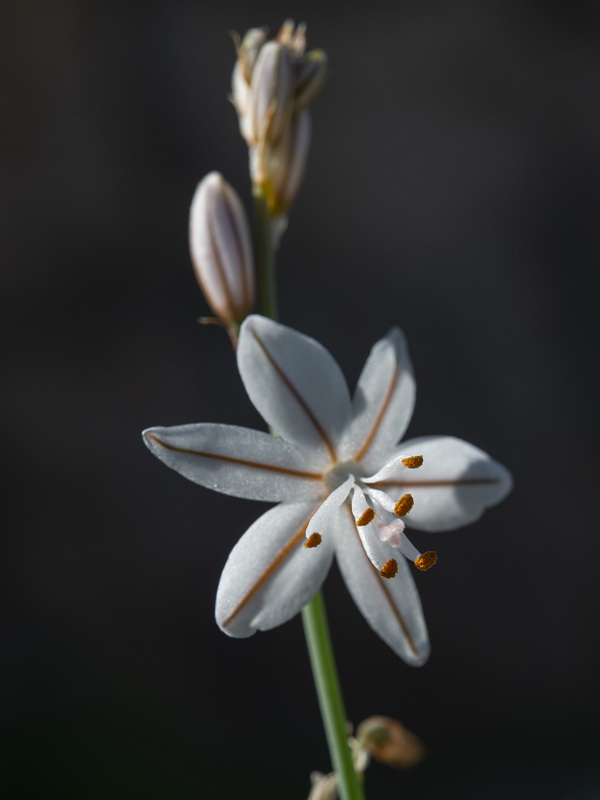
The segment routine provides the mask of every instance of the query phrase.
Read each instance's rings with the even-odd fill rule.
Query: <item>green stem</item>
[[[332,762],[338,781],[338,790],[341,800],[364,800],[364,794],[361,780],[355,771],[349,746],[346,716],[328,627],[323,596],[320,590],[302,610],[304,630],[319,702]],[[258,312],[276,321],[278,316],[275,275],[275,247],[273,237],[272,221],[264,192],[255,185],[254,190],[255,229],[255,259]]]
[[[319,591],[308,605],[303,608],[302,613],[303,624],[316,688],[333,766],[338,778],[338,791],[342,800],[364,800],[363,786],[354,768],[351,752],[348,743],[348,733],[346,725],[346,717],[326,615],[323,594]]]
[[[260,187],[254,186],[253,192],[254,198],[255,226],[255,251],[256,281],[258,309],[261,314],[275,320],[278,318],[278,308],[276,291],[275,268],[275,250],[272,237],[272,221],[268,208],[266,196]]]

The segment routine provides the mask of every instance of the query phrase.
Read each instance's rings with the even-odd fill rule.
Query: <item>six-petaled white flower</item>
[[[375,345],[360,376],[352,401],[341,371],[331,355],[315,340],[256,314],[242,324],[237,355],[240,373],[250,399],[277,436],[224,424],[192,424],[144,431],[145,444],[166,464],[200,485],[237,497],[279,502],[255,521],[234,547],[223,570],[216,598],[216,616],[219,626],[232,637],[246,637],[281,624],[299,612],[321,586],[335,555],[349,591],[371,627],[408,663],[422,665],[429,653],[428,637],[419,597],[406,558],[425,570],[436,560],[433,552],[422,554],[409,542],[404,529],[404,518],[415,528],[430,531],[449,530],[477,520],[486,508],[500,501],[512,487],[508,471],[475,446],[449,436],[422,437],[397,444],[407,427],[414,407],[415,381],[404,337],[397,327]]]

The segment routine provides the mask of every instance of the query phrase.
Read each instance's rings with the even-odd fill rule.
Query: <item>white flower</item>
[[[428,635],[411,569],[403,555],[424,569],[436,561],[433,552],[421,555],[405,536],[403,516],[416,528],[428,531],[448,530],[477,520],[486,508],[500,501],[512,487],[508,471],[475,446],[451,437],[423,437],[396,444],[405,431],[413,411],[415,383],[405,340],[399,329],[394,329],[375,345],[362,372],[352,402],[341,371],[331,355],[317,341],[256,314],[243,322],[237,354],[239,370],[249,397],[264,419],[282,438],[243,428],[219,424],[196,424],[145,430],[146,445],[166,464],[200,485],[234,496],[280,503],[258,518],[233,548],[222,574],[216,600],[217,624],[230,636],[245,637],[281,624],[299,612],[321,586],[335,555],[349,591],[371,627],[409,664],[423,664],[429,653]]]

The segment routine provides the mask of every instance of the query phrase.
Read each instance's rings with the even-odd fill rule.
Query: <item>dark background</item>
[[[372,343],[396,323],[407,332],[420,389],[410,435],[442,433],[463,437],[493,454],[515,473],[511,497],[466,530],[437,537],[415,534],[415,545],[440,552],[437,569],[418,578],[433,645],[431,661],[418,671],[400,662],[363,622],[334,570],[325,587],[349,718],[355,723],[375,712],[399,718],[426,741],[431,758],[410,774],[370,766],[367,782],[371,798],[594,798],[600,796],[598,654],[597,401],[593,389],[597,365],[600,10],[596,2],[372,2],[339,10],[314,3],[123,2],[5,0],[1,8],[0,246],[1,252],[3,525],[6,598],[2,626],[6,797],[99,800],[110,798],[306,798],[310,770],[330,768],[299,619],[247,641],[230,640],[214,625],[213,603],[220,570],[234,541],[266,506],[209,493],[165,469],[144,449],[138,432],[149,425],[210,421],[262,426],[244,393],[226,335],[195,323],[208,310],[193,279],[187,248],[187,213],[195,184],[208,170],[219,169],[247,201],[246,151],[227,97],[234,54],[228,31],[267,23],[274,32],[286,15],[308,21],[309,46],[328,50],[331,78],[313,108],[314,137],[308,174],[280,250],[281,320],[321,340],[337,356],[352,386]]]

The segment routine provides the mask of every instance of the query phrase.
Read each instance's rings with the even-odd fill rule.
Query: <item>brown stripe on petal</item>
[[[240,272],[242,292],[242,298],[241,307],[236,308],[236,322],[242,319],[250,312],[252,305],[252,300],[250,291],[248,274],[246,268],[246,263],[245,252],[233,210],[227,202],[226,205],[226,211],[230,225],[232,236],[238,256],[238,262],[241,267]]]
[[[211,214],[207,213],[207,229],[210,249],[215,259],[217,268],[216,270],[225,301],[225,307],[220,309],[214,302],[214,298],[208,290],[208,286],[205,280],[202,280],[201,287],[206,298],[209,304],[219,315],[230,321],[235,320],[235,305],[231,291],[231,288],[228,283],[225,269],[217,241],[214,226],[214,220]],[[197,271],[201,273],[201,268]]]
[[[399,367],[397,363],[396,365],[382,405],[376,417],[372,427],[362,445],[354,456],[354,460],[359,461],[361,460],[370,447],[377,433],[393,397],[394,390],[399,376]]]
[[[205,458],[218,460],[246,467],[269,471],[291,476],[314,480],[322,480],[322,474],[312,473],[258,462],[254,462],[229,456],[184,448],[169,444],[163,441],[153,434],[147,434],[148,437],[166,449],[173,451]]]
[[[460,486],[479,485],[493,484],[501,482],[499,478],[463,478],[465,479],[447,480],[442,479],[422,480],[388,480],[378,481],[370,485],[374,488],[390,487],[395,488],[450,487]]]
[[[273,368],[299,404],[322,439],[328,451],[333,462],[337,461],[337,455],[332,443],[322,426],[298,390],[283,370],[270,353],[264,343],[255,331],[252,331],[253,336],[262,350],[265,356]]]
[[[272,575],[275,571],[285,560],[299,543],[305,536],[310,516],[300,529],[297,530],[289,541],[267,567],[259,578],[250,588],[240,602],[229,616],[225,620],[222,624],[222,627],[227,627],[238,615]]]

